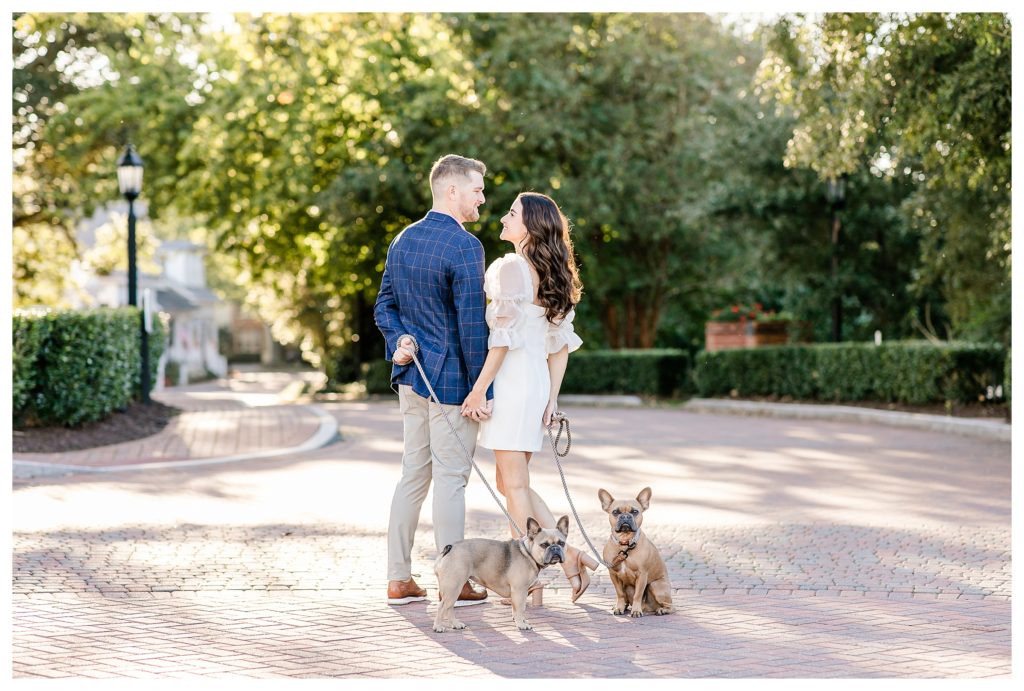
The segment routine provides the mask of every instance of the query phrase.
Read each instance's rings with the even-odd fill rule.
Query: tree
[[[90,14],[62,14],[15,14],[13,29],[14,68],[13,77],[13,247],[15,304],[62,304],[70,262],[82,254],[73,230],[78,221],[91,215],[96,207],[118,198],[115,169],[118,151],[136,131],[145,132],[145,139],[136,142],[146,161],[147,199],[169,188],[160,179],[173,174],[173,158],[177,143],[189,128],[189,106],[180,90],[194,81],[189,65],[178,59],[193,36],[194,15]],[[150,203],[151,214],[156,214],[170,195]],[[117,98],[104,99],[101,95],[116,93]]]
[[[595,339],[615,348],[655,346],[659,322],[667,305],[692,304],[715,277],[712,268],[723,248],[707,218],[706,190],[712,169],[715,117],[735,92],[740,79],[729,65],[740,49],[710,18],[702,15],[468,15],[448,18],[477,74],[475,92],[482,105],[474,125],[484,141],[494,141],[490,162],[501,172],[499,202],[509,204],[516,193],[527,188],[553,195],[573,222],[586,295],[580,310],[585,325],[590,317],[601,325]]]
[[[906,220],[922,236],[920,264],[913,289],[924,304],[933,288],[941,291],[949,324],[945,334],[1009,340],[1010,307],[1009,183],[1010,167],[1010,28],[1007,16],[996,14],[828,14],[818,18],[784,17],[776,24],[761,71],[761,90],[796,120],[787,149],[786,165],[810,167],[823,179],[870,169],[877,177],[902,178],[915,188],[902,204]]]

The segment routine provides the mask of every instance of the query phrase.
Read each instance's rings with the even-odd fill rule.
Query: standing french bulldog
[[[642,617],[644,613],[668,614],[673,612],[670,585],[665,564],[656,547],[640,530],[643,514],[648,509],[651,496],[651,487],[645,487],[634,500],[615,500],[605,489],[599,489],[598,495],[603,510],[608,512],[612,533],[603,550],[604,561],[613,566],[608,572],[616,592],[616,603],[612,613],[616,615],[624,614],[628,608],[632,617]]]
[[[527,518],[527,534],[525,538],[502,541],[479,538],[467,539],[445,547],[434,564],[441,600],[432,630],[442,633],[449,629],[464,629],[466,625],[453,617],[454,606],[463,585],[469,578],[504,597],[511,598],[513,619],[520,630],[529,630],[533,628],[525,619],[526,600],[529,588],[536,580],[540,570],[551,564],[564,562],[569,518],[565,515],[559,519],[555,529],[543,529],[533,517]]]

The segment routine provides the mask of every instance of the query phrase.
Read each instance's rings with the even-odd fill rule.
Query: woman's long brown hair
[[[538,299],[546,309],[546,319],[555,324],[565,317],[580,300],[582,287],[574,257],[568,222],[555,202],[549,197],[540,193],[526,192],[519,195],[523,213],[523,221],[530,239],[523,249],[523,253],[538,273],[539,279]]]

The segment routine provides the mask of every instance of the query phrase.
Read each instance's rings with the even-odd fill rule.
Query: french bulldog
[[[458,630],[465,628],[465,624],[454,618],[454,606],[464,583],[471,578],[481,585],[511,600],[514,621],[519,630],[531,630],[532,626],[525,619],[526,600],[529,588],[536,581],[540,570],[552,564],[565,562],[565,546],[570,518],[566,515],[559,519],[555,529],[543,529],[533,517],[527,518],[527,534],[525,538],[503,541],[480,538],[466,539],[445,547],[435,563],[435,571],[441,598],[433,626],[434,632],[443,633],[449,629]]]
[[[612,614],[621,615],[629,610],[631,617],[641,617],[646,613],[664,615],[674,612],[671,596],[671,586],[663,559],[655,546],[641,531],[643,513],[650,507],[651,487],[645,487],[634,500],[616,500],[605,489],[599,489],[598,495],[602,508],[608,515],[612,532],[603,549],[604,562],[612,565],[608,573],[616,592],[616,602]]]

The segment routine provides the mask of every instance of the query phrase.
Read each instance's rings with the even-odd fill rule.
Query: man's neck
[[[431,209],[432,212],[439,213],[450,216],[457,221],[460,225],[464,225],[464,222],[457,216],[448,209],[436,206]]]

